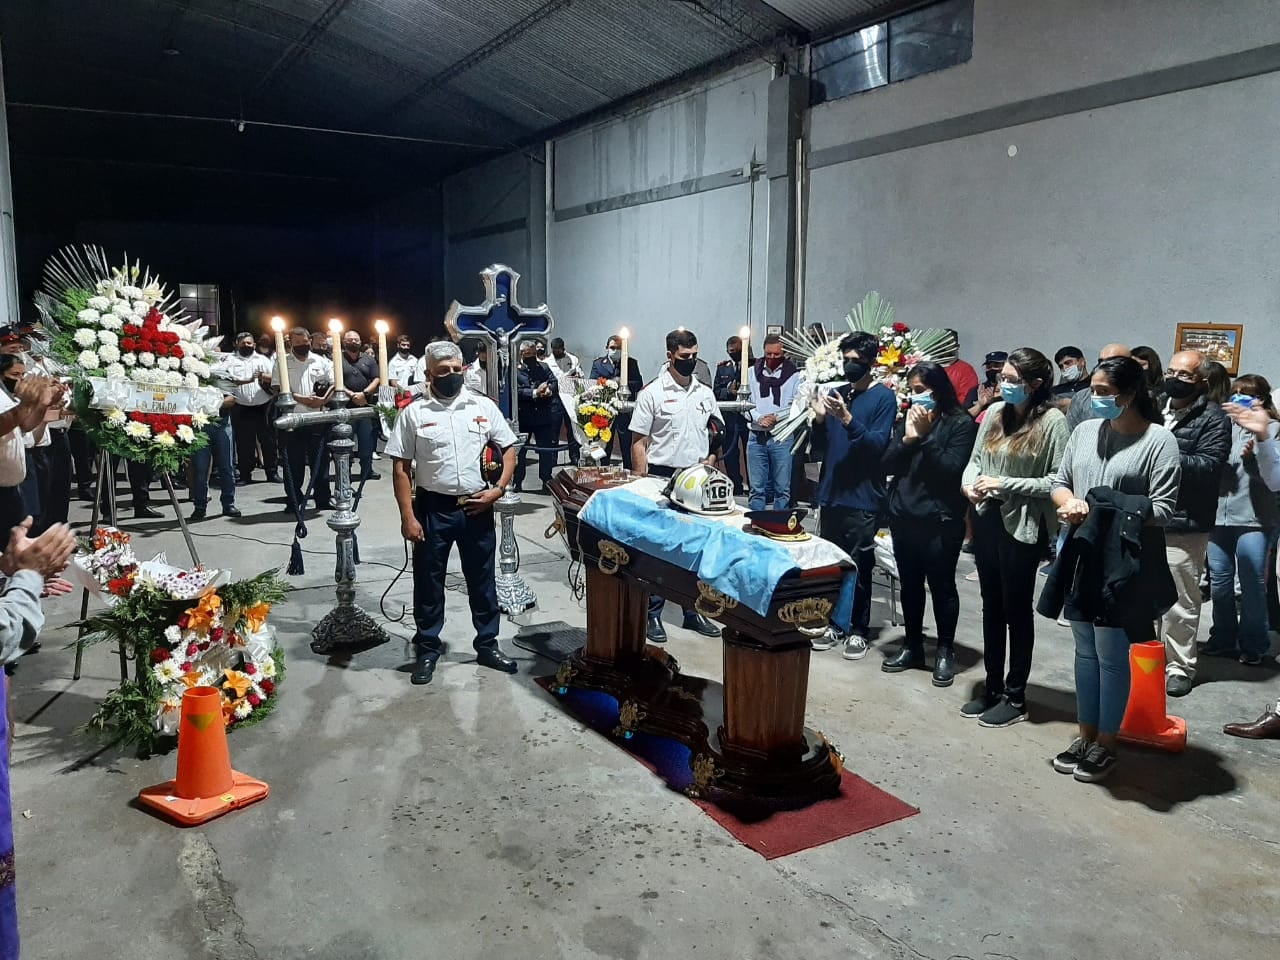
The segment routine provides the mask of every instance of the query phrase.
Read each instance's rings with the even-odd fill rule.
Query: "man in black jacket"
[[[1196,351],[1183,351],[1171,357],[1163,386],[1167,401],[1164,413],[1166,426],[1173,432],[1179,446],[1182,475],[1176,512],[1166,529],[1166,548],[1168,564],[1177,586],[1178,600],[1162,619],[1161,631],[1166,651],[1166,689],[1169,696],[1185,696],[1192,689],[1197,663],[1197,641],[1201,604],[1200,582],[1205,566],[1209,535],[1214,527],[1219,493],[1220,476],[1229,455],[1231,443],[1230,421],[1218,405],[1207,399],[1203,355]]]

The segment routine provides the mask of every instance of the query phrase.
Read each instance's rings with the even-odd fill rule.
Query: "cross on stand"
[[[546,304],[530,308],[520,306],[517,295],[520,274],[505,265],[495,264],[480,272],[486,299],[476,306],[464,306],[455,300],[446,314],[445,326],[453,340],[472,337],[485,344],[488,354],[494,361],[486,370],[486,388],[517,433],[517,446],[528,442],[528,434],[520,432],[516,379],[520,348],[523,342],[544,337],[553,329],[554,321]],[[536,606],[536,596],[519,575],[519,556],[514,531],[515,508],[521,503],[520,497],[509,489],[496,503],[500,519],[499,569],[495,579],[499,607],[510,616]]]

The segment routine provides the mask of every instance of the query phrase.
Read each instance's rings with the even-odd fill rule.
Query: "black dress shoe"
[[[375,471],[371,471],[367,474],[362,475],[362,479],[368,481],[375,481],[381,479],[381,475]]]
[[[947,687],[953,684],[955,665],[953,648],[939,646],[937,653],[932,680],[933,685],[937,687]]]
[[[325,501],[316,501],[314,504],[315,509],[323,511],[328,511],[333,509],[333,503],[330,499]]]
[[[506,656],[496,646],[477,652],[477,663],[482,666],[509,674],[514,674],[519,670],[516,661]]]
[[[721,629],[704,617],[698,614],[684,617],[683,625],[684,629],[693,631],[704,636],[717,638],[721,636]]]
[[[164,516],[160,511],[148,506],[135,509],[135,518],[142,519],[158,519]]]
[[[268,473],[266,479],[266,481],[270,483],[281,483],[280,479],[277,473]]]
[[[191,513],[188,517],[189,521],[201,521],[205,519],[207,515],[206,508],[198,507],[193,509]]]
[[[410,682],[415,685],[427,685],[432,680],[437,659],[435,655],[422,655],[417,658]]]
[[[646,638],[650,641],[656,643],[665,643],[667,639],[667,634],[660,618],[650,616],[647,621]]]
[[[235,506],[233,505],[222,510],[222,517],[238,518],[242,516],[242,512]]]
[[[922,669],[926,667],[926,659],[922,649],[909,645],[904,644],[901,650],[894,656],[883,661],[881,668],[882,672],[891,673],[898,673],[913,669]]]

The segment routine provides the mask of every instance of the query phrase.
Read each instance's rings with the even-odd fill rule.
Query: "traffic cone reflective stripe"
[[[177,774],[174,780],[143,789],[138,796],[141,802],[184,825],[199,824],[266,797],[269,791],[268,784],[234,771],[231,767],[223,717],[221,691],[211,687],[194,687],[184,692],[178,738]]]
[[[1129,701],[1119,737],[1123,741],[1178,752],[1185,748],[1187,734],[1185,720],[1168,716],[1165,685],[1165,654],[1163,641],[1155,640],[1130,645],[1131,685]]]

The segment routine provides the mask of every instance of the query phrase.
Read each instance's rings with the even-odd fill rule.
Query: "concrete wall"
[[[664,335],[681,324],[698,335],[702,352],[712,365],[724,356],[723,341],[749,321],[748,304],[757,342],[764,331],[768,186],[761,178],[753,188],[743,169],[765,157],[768,68],[762,64],[730,73],[703,88],[627,117],[578,132],[554,144],[554,210],[547,227],[548,299],[567,345],[586,359],[601,354],[607,336],[625,325],[633,331],[632,350],[647,380],[665,359]]]
[[[1275,123],[1280,81],[1271,44],[1280,43],[1280,4],[1267,0],[1212,4],[1196,0],[1128,0],[1124,3],[976,0],[973,61],[947,71],[820,106],[809,114],[812,157],[807,209],[806,321],[836,321],[869,288],[894,300],[900,318],[916,326],[948,325],[960,328],[965,355],[1028,344],[1048,351],[1075,342],[1088,352],[1113,339],[1149,343],[1168,359],[1178,321],[1244,323],[1242,366],[1280,378],[1280,223],[1272,203],[1280,190],[1280,130]],[[1231,73],[1258,75],[1196,86]]]

